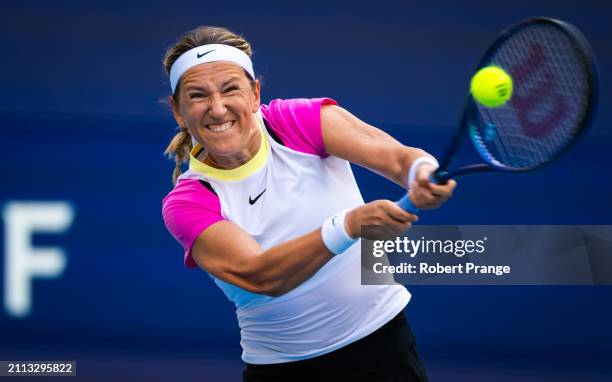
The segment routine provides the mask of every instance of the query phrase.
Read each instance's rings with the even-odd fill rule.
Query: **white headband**
[[[188,70],[194,66],[205,63],[220,61],[226,61],[234,63],[242,67],[251,75],[252,79],[255,79],[252,63],[248,55],[241,50],[232,46],[221,44],[208,44],[191,49],[181,55],[173,64],[170,71],[170,82],[173,95],[177,85],[182,75]]]

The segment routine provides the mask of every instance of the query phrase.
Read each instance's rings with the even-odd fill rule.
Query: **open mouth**
[[[229,121],[224,123],[216,124],[212,124],[206,125],[206,128],[214,132],[219,133],[224,132],[230,129],[234,126],[235,122],[236,121]]]

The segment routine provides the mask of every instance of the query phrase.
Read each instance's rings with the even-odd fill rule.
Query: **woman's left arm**
[[[324,143],[328,154],[342,158],[366,168],[408,189],[408,175],[414,160],[422,156],[432,157],[428,153],[421,149],[405,146],[385,132],[362,121],[343,108],[335,105],[326,105],[321,108],[321,126]],[[410,191],[410,197],[415,206],[421,209],[437,208],[451,196],[456,185],[455,180],[450,180],[444,185],[437,185],[430,182],[429,177],[436,168],[432,165],[426,163],[417,167],[415,180]]]

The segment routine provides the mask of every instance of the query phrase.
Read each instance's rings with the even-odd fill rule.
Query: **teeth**
[[[231,121],[221,124],[212,124],[208,125],[208,128],[214,132],[223,132],[228,130],[232,127],[233,123],[233,121]]]

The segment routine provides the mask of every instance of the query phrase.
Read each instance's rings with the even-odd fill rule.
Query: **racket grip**
[[[411,200],[410,199],[408,194],[406,193],[401,199],[396,202],[396,203],[401,208],[406,211],[411,213],[415,213],[419,212],[419,209],[413,205]]]
[[[407,192],[401,199],[396,202],[397,205],[406,211],[414,214],[420,211],[420,209],[414,206],[412,202],[409,197]],[[430,177],[430,181],[435,184],[445,184],[447,180],[442,177],[448,173],[444,172],[439,172],[441,173],[436,173]]]

